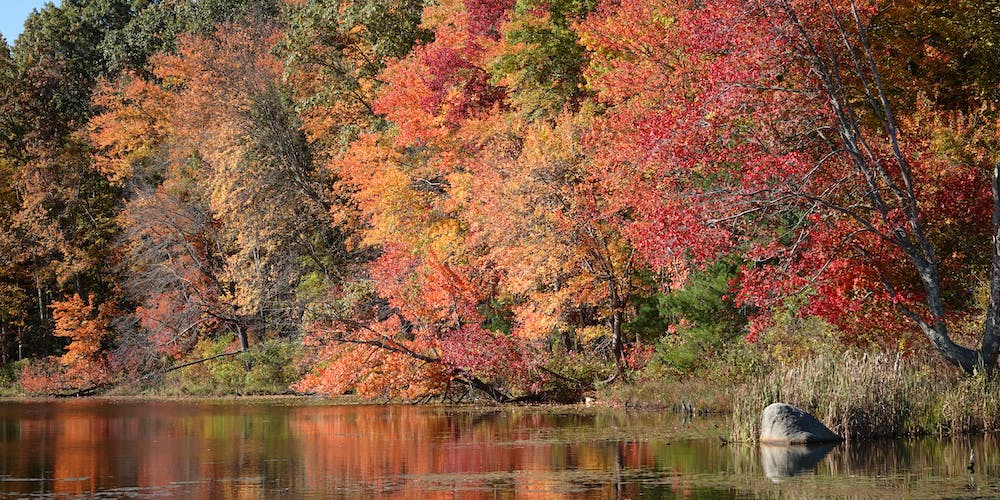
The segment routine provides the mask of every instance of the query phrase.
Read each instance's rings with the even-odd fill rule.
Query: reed
[[[783,402],[795,405],[813,414],[835,431],[849,439],[930,434],[952,434],[996,430],[1000,424],[1000,402],[997,397],[1000,386],[996,379],[980,375],[966,376],[949,367],[921,360],[909,360],[887,355],[850,351],[839,354],[824,354],[790,366],[776,366],[760,380],[743,386],[734,397],[731,436],[733,440],[753,441],[759,433],[761,409],[774,402]]]

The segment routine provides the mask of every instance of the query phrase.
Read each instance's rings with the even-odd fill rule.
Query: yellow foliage
[[[597,325],[593,326],[589,326],[576,329],[578,335],[583,342],[591,342],[602,338],[606,338],[610,337],[612,333],[610,328],[606,325]]]

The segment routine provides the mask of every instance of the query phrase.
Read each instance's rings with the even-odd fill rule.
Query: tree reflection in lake
[[[0,403],[0,496],[165,496],[227,499],[248,497],[327,498],[582,498],[791,496],[948,494],[989,496],[995,489],[990,477],[1000,476],[992,439],[892,441],[840,445],[827,454],[777,459],[752,445],[720,445],[717,435],[726,422],[718,418],[685,423],[670,413],[629,414],[610,410],[575,408],[456,408],[405,406],[334,406],[299,400],[200,402],[81,401]],[[978,480],[970,485],[966,463],[970,447],[976,447]],[[782,474],[780,485],[768,480],[776,469]]]
[[[464,498],[493,498],[495,494],[528,498],[604,498],[674,487],[693,487],[678,474],[657,472],[657,453],[649,438],[667,435],[676,424],[670,415],[630,416],[619,412],[528,408],[490,409],[398,406],[324,406],[277,401],[239,402],[149,402],[84,400],[35,403],[8,403],[0,406],[3,446],[0,455],[0,494],[98,495],[109,494],[190,496],[204,498],[235,498],[244,496],[433,498],[450,498],[459,490]],[[703,455],[690,448],[690,458]]]

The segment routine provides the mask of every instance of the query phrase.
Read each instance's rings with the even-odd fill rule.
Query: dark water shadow
[[[817,445],[774,445],[760,444],[760,450],[761,462],[765,475],[774,482],[780,482],[786,478],[812,471],[831,451],[838,447],[841,443],[830,443]]]

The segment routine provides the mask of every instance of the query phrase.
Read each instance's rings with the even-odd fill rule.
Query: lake
[[[992,435],[949,439],[887,440],[819,448],[764,448],[743,444],[721,444],[728,423],[721,417],[686,419],[669,412],[633,412],[577,407],[450,407],[395,405],[339,405],[308,399],[157,401],[84,399],[59,401],[0,402],[0,496],[7,498],[417,498],[427,500],[441,498],[609,498],[888,497],[893,498],[981,497],[1000,496],[1000,443]],[[976,470],[967,470],[969,453],[975,450]]]

